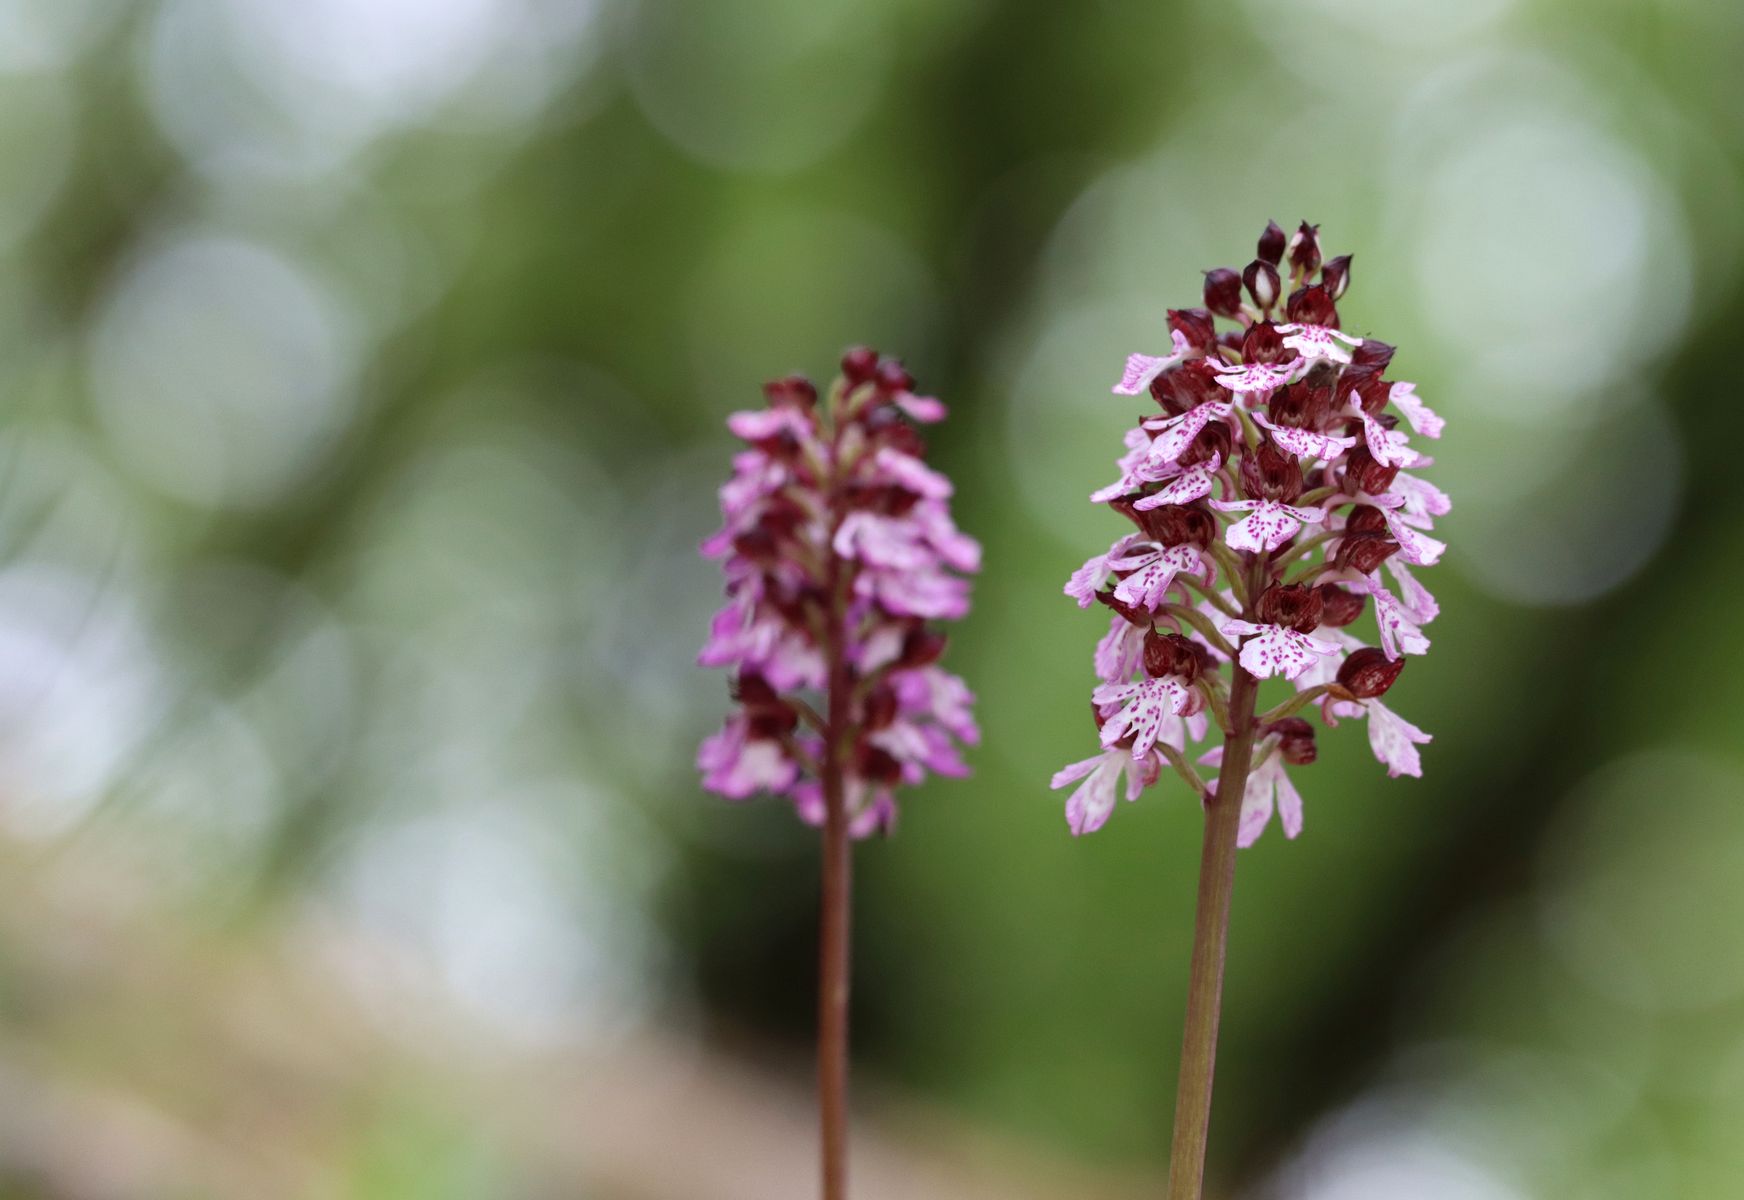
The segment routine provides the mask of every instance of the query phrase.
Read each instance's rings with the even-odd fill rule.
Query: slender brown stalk
[[[823,833],[822,904],[819,970],[818,1073],[821,1138],[821,1194],[824,1200],[845,1200],[847,1171],[847,1109],[851,859],[839,766],[825,774],[826,816]]]
[[[818,1045],[817,1058],[822,1200],[845,1200],[847,1193],[848,1064],[851,943],[851,853],[842,756],[850,718],[850,683],[843,645],[844,581],[840,559],[832,554],[829,565],[827,587],[831,602],[823,638],[828,677],[828,697],[821,780],[825,809],[822,842],[818,999]],[[832,535],[840,520],[839,511],[832,520]]]
[[[1168,1200],[1200,1200],[1206,1155],[1230,911],[1234,880],[1241,806],[1251,765],[1257,730],[1254,718],[1258,689],[1257,679],[1236,664],[1228,705],[1229,725],[1216,787],[1207,801],[1188,995],[1170,1161]],[[1248,594],[1255,594],[1265,576],[1263,560],[1251,565]]]

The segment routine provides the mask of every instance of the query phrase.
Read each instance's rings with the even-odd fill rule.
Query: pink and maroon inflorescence
[[[1246,271],[1216,269],[1205,276],[1204,307],[1169,311],[1171,346],[1166,356],[1131,355],[1114,394],[1151,397],[1160,408],[1127,433],[1117,481],[1091,495],[1128,518],[1135,528],[1074,573],[1064,590],[1084,608],[1097,601],[1113,611],[1094,660],[1100,683],[1091,696],[1103,752],[1057,772],[1053,787],[1079,782],[1065,806],[1073,833],[1091,832],[1107,821],[1123,775],[1129,801],[1171,766],[1199,787],[1190,759],[1216,767],[1223,747],[1196,753],[1216,717],[1222,723],[1234,670],[1290,681],[1300,703],[1285,702],[1260,726],[1242,804],[1239,844],[1251,845],[1277,810],[1288,837],[1300,831],[1303,805],[1286,769],[1315,761],[1314,726],[1294,712],[1316,702],[1328,727],[1344,718],[1365,717],[1374,754],[1392,776],[1422,774],[1418,747],[1431,737],[1380,702],[1411,655],[1428,651],[1421,627],[1437,616],[1437,604],[1412,571],[1438,562],[1445,546],[1428,532],[1451,504],[1443,492],[1414,473],[1433,461],[1411,446],[1409,437],[1439,438],[1444,422],[1416,396],[1413,384],[1385,379],[1395,348],[1342,331],[1336,304],[1348,288],[1350,257],[1321,261],[1317,227],[1304,223],[1292,237],[1270,223]],[[1352,631],[1370,611],[1378,646],[1365,645]]]
[[[698,662],[733,669],[736,712],[698,750],[704,786],[735,801],[760,793],[788,796],[808,823],[823,823],[826,761],[839,763],[852,835],[888,832],[895,818],[894,788],[934,774],[966,775],[957,744],[978,741],[972,695],[962,681],[937,665],[945,640],[928,622],[962,617],[970,607],[967,574],[979,570],[980,546],[956,528],[950,514],[951,481],[927,466],[916,424],[942,420],[944,405],[912,391],[913,380],[898,362],[862,348],[843,357],[842,376],[824,399],[805,378],[791,377],[766,384],[767,408],[731,415],[727,427],[746,443],[720,496],[725,525],[701,547],[705,556],[721,560],[728,601],[716,616]],[[839,738],[833,755],[826,754],[826,737]]]

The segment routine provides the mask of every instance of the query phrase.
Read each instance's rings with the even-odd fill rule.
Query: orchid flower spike
[[[1209,747],[1209,757],[1194,748],[1215,726],[1225,742],[1244,738],[1250,752],[1230,760],[1242,764],[1240,844],[1250,844],[1276,807],[1294,838],[1303,825],[1301,801],[1286,771],[1312,761],[1312,728],[1296,712],[1315,704],[1328,726],[1352,717],[1368,721],[1371,746],[1389,775],[1421,775],[1420,747],[1430,737],[1380,702],[1409,656],[1429,650],[1428,625],[1439,607],[1413,573],[1438,561],[1446,545],[1429,533],[1450,499],[1415,472],[1432,464],[1415,440],[1440,438],[1445,422],[1418,396],[1414,384],[1386,378],[1395,348],[1342,328],[1338,305],[1351,283],[1349,255],[1322,261],[1317,225],[1287,236],[1274,224],[1259,241],[1258,256],[1247,268],[1205,272],[1204,307],[1170,310],[1159,353],[1129,357],[1114,392],[1123,396],[1148,395],[1158,409],[1142,415],[1125,436],[1119,479],[1092,495],[1131,522],[1131,530],[1072,574],[1065,590],[1083,608],[1097,601],[1113,612],[1094,659],[1098,683],[1091,698],[1102,752],[1056,774],[1054,786],[1079,785],[1067,803],[1068,822],[1075,835],[1101,828],[1120,793],[1130,800],[1175,773],[1209,804],[1219,793],[1191,764],[1222,766],[1226,746]],[[1267,723],[1256,704],[1260,680],[1278,678],[1296,689]],[[1156,638],[1176,638],[1191,648],[1191,664],[1145,652]],[[1365,616],[1374,623],[1369,645],[1354,635]],[[1288,740],[1275,727],[1284,720],[1305,726]]]
[[[896,817],[895,790],[933,775],[967,775],[958,747],[979,741],[968,687],[937,664],[945,639],[930,623],[964,616],[970,604],[967,576],[980,568],[980,547],[951,521],[952,482],[926,465],[916,423],[935,423],[946,414],[939,400],[914,394],[912,377],[894,360],[857,348],[843,358],[842,375],[825,398],[801,376],[766,384],[767,406],[729,416],[728,429],[746,443],[720,496],[724,525],[701,546],[705,556],[720,560],[728,597],[698,658],[701,665],[732,669],[735,709],[721,730],[703,741],[697,760],[706,788],[735,801],[761,793],[789,797],[804,820],[821,826],[827,813],[826,775],[837,773],[849,830],[856,838],[889,831]]]

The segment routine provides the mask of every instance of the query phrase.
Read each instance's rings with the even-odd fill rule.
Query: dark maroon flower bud
[[[774,535],[764,527],[755,527],[733,537],[732,542],[734,552],[749,562],[762,566],[772,565],[780,559],[780,548]]]
[[[1153,678],[1180,674],[1190,683],[1197,678],[1200,662],[1190,640],[1178,634],[1163,634],[1153,631],[1145,636],[1143,657],[1145,673]]]
[[[1128,517],[1145,536],[1168,547],[1191,543],[1203,548],[1209,545],[1217,533],[1217,523],[1208,511],[1198,506],[1166,505],[1146,510],[1137,510],[1134,506],[1137,497],[1123,497],[1109,502],[1110,507]]]
[[[763,386],[764,393],[773,408],[791,408],[808,412],[814,407],[817,399],[816,387],[805,376],[796,374],[767,382]]]
[[[1398,473],[1399,467],[1382,464],[1373,458],[1365,446],[1358,446],[1349,451],[1345,462],[1344,473],[1347,488],[1367,495],[1381,495],[1390,487]]]
[[[1318,589],[1304,584],[1276,584],[1261,594],[1256,610],[1260,622],[1282,626],[1305,634],[1312,633],[1322,622],[1323,602]]]
[[[732,697],[749,711],[763,711],[783,704],[777,692],[760,673],[750,669],[742,669],[731,685]]]
[[[1184,467],[1193,466],[1216,458],[1227,462],[1232,446],[1232,436],[1227,425],[1219,420],[1208,424],[1181,455],[1178,461]]]
[[[844,353],[841,362],[841,370],[850,385],[855,385],[873,380],[879,364],[879,357],[876,351],[864,346],[854,346]]]
[[[1310,398],[1308,390],[1301,382],[1287,385],[1273,392],[1268,406],[1271,420],[1274,424],[1295,428],[1311,428],[1313,424],[1308,411]]]
[[[1301,495],[1303,488],[1303,478],[1297,458],[1278,449],[1271,439],[1261,442],[1257,450],[1244,453],[1241,459],[1240,476],[1243,492],[1249,499],[1291,502]]]
[[[783,705],[779,708],[747,714],[746,735],[750,740],[770,740],[777,739],[793,731],[798,722],[797,712],[789,706]]]
[[[1171,329],[1181,333],[1190,345],[1204,353],[1210,351],[1214,345],[1216,333],[1213,317],[1209,310],[1195,309],[1168,310],[1168,321]]]
[[[1291,716],[1272,722],[1267,726],[1265,732],[1279,736],[1279,751],[1285,762],[1291,765],[1309,765],[1317,760],[1316,730],[1314,726],[1304,718]]]
[[[1260,237],[1257,246],[1257,255],[1259,259],[1275,267],[1279,265],[1286,248],[1286,235],[1284,230],[1273,221],[1268,221],[1266,228]]]
[[[1340,540],[1334,563],[1341,569],[1348,569],[1366,575],[1372,572],[1400,549],[1399,544],[1376,532],[1346,533]]]
[[[1291,294],[1286,306],[1289,321],[1338,328],[1338,317],[1335,304],[1322,286],[1315,284],[1299,288]]]
[[[1332,585],[1322,585],[1318,590],[1323,601],[1322,624],[1334,628],[1343,628],[1355,622],[1365,610],[1367,597]]]
[[[1311,275],[1321,266],[1321,254],[1318,238],[1318,226],[1311,226],[1305,221],[1300,224],[1298,231],[1291,237],[1288,249],[1291,264],[1293,268],[1300,271],[1304,277]]]
[[[899,704],[895,690],[885,683],[879,683],[867,694],[864,704],[863,728],[868,731],[876,731],[889,727],[894,721],[898,713]]]
[[[1335,301],[1341,298],[1348,289],[1351,255],[1346,254],[1336,257],[1326,262],[1321,273],[1321,283],[1330,299]]]
[[[1338,671],[1337,682],[1358,699],[1373,699],[1385,694],[1398,678],[1405,665],[1405,659],[1389,660],[1381,649],[1373,647],[1364,647],[1351,653]]]
[[[914,627],[905,634],[897,665],[903,668],[914,668],[930,665],[941,657],[946,645],[947,639],[943,633],[923,627]]]
[[[1347,533],[1370,532],[1385,534],[1388,530],[1384,515],[1378,507],[1363,504],[1354,506],[1347,518],[1345,529]]]
[[[1262,259],[1257,259],[1245,268],[1242,275],[1244,285],[1257,306],[1263,311],[1269,311],[1281,295],[1281,281],[1278,271],[1273,264]]]
[[[1226,401],[1231,394],[1217,382],[1219,376],[1207,358],[1190,359],[1168,375],[1174,382],[1174,392],[1184,411],[1210,401]]]
[[[885,358],[880,361],[875,372],[875,383],[881,390],[892,394],[909,391],[914,385],[914,378],[903,366],[900,361],[892,358]]]
[[[1240,274],[1231,268],[1218,268],[1205,272],[1204,297],[1205,307],[1216,315],[1228,318],[1236,317],[1240,311],[1242,282]]]
[[[926,449],[925,441],[914,425],[904,419],[894,406],[876,406],[862,415],[862,425],[869,437],[879,446],[888,446],[914,457],[924,457]]]
[[[1352,357],[1354,365],[1369,366],[1376,366],[1383,369],[1389,364],[1395,353],[1395,346],[1372,338],[1365,338],[1362,344],[1354,349]]]
[[[1208,646],[1194,641],[1189,641],[1189,645],[1197,660],[1196,674],[1192,677],[1197,678],[1217,673],[1221,667],[1221,662]]]
[[[1244,360],[1251,363],[1278,363],[1288,355],[1282,336],[1270,321],[1260,321],[1251,326],[1244,335],[1242,352]]]
[[[1096,599],[1132,625],[1148,628],[1152,626],[1154,619],[1152,612],[1141,607],[1129,604],[1119,599],[1112,589],[1095,593]]]
[[[1344,369],[1338,380],[1338,407],[1342,408],[1354,391],[1363,410],[1371,415],[1378,413],[1389,401],[1390,384],[1382,378],[1384,367],[1374,364],[1354,364]]]
[[[893,755],[862,738],[856,748],[856,772],[870,783],[889,786],[902,782],[902,765]]]

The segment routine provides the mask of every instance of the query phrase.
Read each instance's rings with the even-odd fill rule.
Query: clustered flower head
[[[1128,519],[1134,528],[1074,573],[1064,590],[1084,608],[1098,602],[1110,610],[1109,631],[1096,648],[1093,709],[1103,751],[1056,774],[1055,788],[1082,781],[1066,803],[1073,833],[1093,832],[1107,820],[1122,776],[1129,801],[1160,777],[1165,761],[1202,793],[1213,793],[1188,762],[1215,719],[1228,732],[1232,673],[1288,680],[1297,694],[1262,718],[1242,802],[1239,845],[1251,845],[1276,811],[1289,838],[1301,830],[1302,803],[1287,770],[1316,760],[1315,726],[1295,713],[1316,702],[1328,727],[1345,718],[1366,718],[1371,748],[1390,775],[1421,775],[1418,747],[1431,737],[1381,703],[1411,656],[1430,647],[1422,629],[1439,610],[1413,571],[1437,563],[1445,547],[1429,533],[1451,501],[1416,472],[1432,463],[1410,440],[1439,438],[1444,422],[1416,396],[1413,384],[1386,379],[1394,347],[1344,332],[1337,308],[1350,283],[1350,255],[1322,261],[1317,227],[1305,223],[1290,237],[1273,222],[1259,240],[1257,256],[1245,269],[1206,272],[1202,307],[1168,311],[1171,345],[1166,356],[1131,355],[1114,394],[1149,397],[1158,407],[1127,433],[1117,481],[1091,495]],[[1221,764],[1222,745],[1196,757],[1205,765]],[[1372,646],[1356,632],[1372,625]]]
[[[735,801],[760,793],[788,796],[809,823],[823,823],[825,772],[840,769],[852,836],[889,831],[895,818],[894,787],[919,782],[929,773],[967,775],[956,744],[978,741],[971,694],[961,679],[937,666],[946,640],[928,622],[962,617],[970,607],[967,574],[979,570],[980,546],[954,526],[948,506],[953,484],[926,464],[917,425],[941,421],[945,406],[913,391],[914,381],[898,361],[859,347],[843,356],[842,375],[825,398],[802,376],[765,384],[766,408],[732,414],[727,427],[748,446],[734,457],[733,477],[719,490],[724,526],[702,544],[702,553],[721,562],[728,601],[715,617],[699,663],[732,669],[736,712],[699,747],[698,762],[705,787]]]

